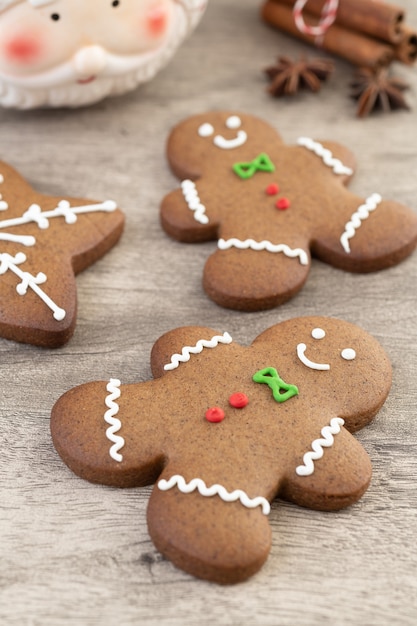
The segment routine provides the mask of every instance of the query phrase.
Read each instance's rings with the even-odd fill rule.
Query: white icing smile
[[[301,362],[305,365],[311,369],[318,370],[322,371],[330,369],[330,364],[325,364],[317,363],[312,361],[306,357],[305,353],[307,346],[303,343],[299,343],[297,346],[297,355]]]
[[[238,148],[246,143],[248,136],[246,132],[240,128],[242,123],[240,118],[235,115],[229,117],[226,121],[226,126],[228,129],[237,130],[236,138],[228,139],[222,135],[218,134],[214,136],[213,141],[215,146],[225,150]],[[209,137],[214,134],[214,127],[209,123],[204,123],[199,127],[198,134],[202,137]]]
[[[297,355],[299,359],[303,364],[311,369],[321,371],[325,371],[330,369],[330,365],[325,363],[318,363],[313,361],[308,358],[305,354],[307,347],[305,343],[299,343],[297,346]],[[341,351],[341,356],[344,360],[349,361],[356,359],[356,353],[354,349],[350,348],[346,348]],[[311,333],[311,335],[314,339],[319,340],[323,339],[326,335],[326,333],[323,329],[319,328],[314,328]]]

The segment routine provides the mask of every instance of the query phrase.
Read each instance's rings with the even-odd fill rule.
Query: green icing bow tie
[[[275,167],[268,155],[265,153],[260,153],[253,161],[249,162],[241,162],[233,164],[233,171],[242,179],[248,179],[252,177],[255,173],[259,171],[266,172],[275,172]]]

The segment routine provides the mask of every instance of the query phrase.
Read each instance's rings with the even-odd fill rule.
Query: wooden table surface
[[[116,625],[272,625],[409,625],[417,623],[417,415],[417,349],[416,297],[417,253],[395,268],[370,275],[352,275],[314,261],[309,281],[297,297],[277,310],[248,314],[220,309],[205,296],[201,284],[202,268],[215,244],[185,245],[170,240],[159,227],[158,207],[162,196],[178,184],[165,163],[164,144],[171,126],[190,114],[214,108],[233,108],[266,117],[291,144],[301,135],[333,139],[349,146],[356,153],[360,167],[350,187],[365,197],[376,191],[417,209],[417,69],[396,65],[393,70],[411,84],[406,96],[412,110],[357,119],[348,86],[354,68],[336,59],[336,72],[317,96],[304,91],[293,99],[275,100],[266,93],[262,70],[279,54],[315,56],[317,51],[265,26],[258,18],[259,0],[211,0],[203,22],[164,71],[133,93],[80,110],[0,111],[0,157],[13,165],[39,190],[56,194],[116,199],[127,215],[127,228],[118,246],[78,278],[79,315],[75,335],[65,347],[50,351],[1,339],[0,576],[0,623],[6,626]],[[359,503],[339,513],[312,512],[276,500],[269,519],[273,530],[273,547],[265,567],[247,583],[225,588],[192,578],[161,557],[151,543],[146,526],[146,508],[151,489],[119,490],[85,483],[66,468],[52,446],[49,430],[50,408],[63,392],[83,382],[119,377],[126,383],[150,379],[149,354],[154,341],[167,330],[184,325],[205,325],[229,331],[237,341],[247,344],[266,327],[292,317],[313,314],[340,317],[364,327],[381,342],[393,362],[394,376],[391,394],[374,422],[356,435],[371,456],[374,472],[371,486]],[[417,27],[417,2],[404,0],[409,23]]]

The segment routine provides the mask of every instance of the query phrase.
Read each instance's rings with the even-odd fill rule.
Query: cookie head
[[[201,18],[206,2],[202,0],[122,0],[90,0],[86,2],[70,0],[5,0],[0,6],[0,74],[1,98],[12,106],[28,107],[47,104],[56,106],[86,104],[96,101],[108,94],[121,93],[152,77],[173,54],[184,38]]]
[[[178,177],[195,179],[218,167],[227,167],[251,154],[253,150],[263,150],[272,133],[279,143],[280,139],[275,129],[254,116],[231,110],[232,111],[211,112],[197,115],[187,119],[174,128],[168,141],[167,152],[169,162],[172,169]]]

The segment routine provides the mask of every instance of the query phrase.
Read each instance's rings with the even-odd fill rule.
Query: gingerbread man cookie
[[[75,328],[77,304],[75,275],[83,270],[105,254],[118,240],[124,227],[124,217],[114,201],[94,202],[90,200],[49,196],[38,193],[13,169],[4,162],[0,163],[0,337],[47,347],[58,347],[70,339]]]
[[[161,205],[161,224],[169,235],[184,243],[218,240],[218,250],[209,257],[204,270],[203,285],[206,292],[219,305],[232,309],[252,311],[270,308],[281,304],[296,294],[306,281],[311,263],[311,255],[335,267],[354,272],[371,272],[397,264],[413,251],[417,242],[417,215],[410,209],[396,202],[384,200],[373,190],[365,199],[349,192],[345,186],[354,173],[355,161],[351,152],[339,144],[302,137],[292,146],[284,144],[276,130],[261,120],[249,115],[226,112],[212,112],[188,118],[173,130],[168,140],[167,153],[172,171],[182,180],[181,188],[167,195]]]
[[[391,365],[378,341],[353,324],[325,317],[304,317],[280,323],[261,333],[249,348],[238,345],[229,334],[204,327],[183,327],[164,334],[152,348],[151,363],[155,380],[122,386],[120,379],[84,384],[65,393],[52,409],[51,429],[54,446],[67,465],[78,475],[92,482],[121,487],[144,486],[155,482],[148,509],[148,528],[156,547],[177,566],[197,576],[224,584],[242,581],[258,571],[267,558],[271,546],[270,505],[276,496],[312,509],[331,511],[350,505],[360,498],[370,483],[371,467],[368,455],[351,433],[365,426],[383,405],[391,385]]]

